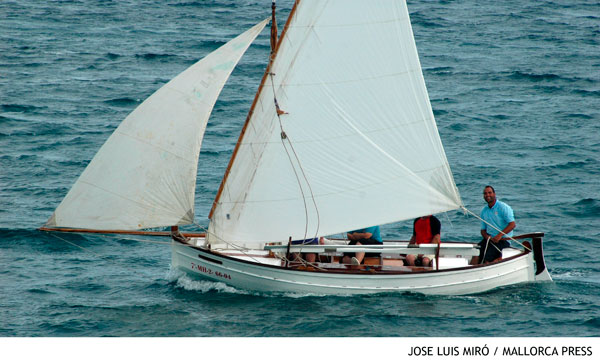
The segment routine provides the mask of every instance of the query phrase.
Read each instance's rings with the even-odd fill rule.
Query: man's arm
[[[512,221],[499,233],[491,239],[495,243],[497,243],[502,237],[503,239],[504,235],[509,233],[510,232],[516,227],[516,223],[513,221]]]
[[[481,234],[483,238],[484,239],[486,240],[491,237],[486,231],[486,229],[481,229]]]
[[[410,239],[409,244],[415,244],[416,240],[414,233]]]

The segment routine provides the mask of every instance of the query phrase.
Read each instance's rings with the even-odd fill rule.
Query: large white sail
[[[275,59],[248,124],[211,217],[210,232],[218,240],[254,242],[278,241],[338,233],[361,227],[392,222],[459,208],[462,203],[451,173],[435,123],[416,49],[406,3],[401,0],[300,0],[284,33]],[[274,97],[283,112],[280,123],[277,116]],[[282,128],[287,138],[282,140]]]
[[[233,69],[250,44],[268,23],[268,18],[222,46],[180,74],[158,90],[133,111],[118,127],[94,157],[47,223],[47,227],[66,227],[104,230],[109,229],[127,230],[192,223],[194,215],[194,197],[199,153],[207,122],[217,98]]]

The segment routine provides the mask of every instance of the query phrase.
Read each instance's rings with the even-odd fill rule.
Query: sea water
[[[422,67],[442,140],[465,206],[477,214],[483,205],[482,186],[492,183],[499,198],[514,207],[518,233],[544,232],[546,261],[555,282],[512,286],[477,295],[445,297],[410,294],[387,294],[345,297],[279,294],[255,294],[210,281],[194,281],[170,270],[169,240],[127,236],[52,234],[36,231],[49,217],[104,141],[133,108],[182,70],[270,14],[270,0],[67,1],[15,0],[0,2],[0,336],[600,336],[600,112],[600,4],[596,1],[573,0],[547,1],[408,1],[409,9]],[[268,31],[263,32],[241,61],[224,90],[209,122],[199,163],[195,230],[207,225],[206,217],[266,64],[269,51]],[[444,240],[478,239],[479,222],[458,211],[440,215]],[[383,237],[408,239],[411,231],[411,221],[382,226]],[[291,1],[278,0],[280,30],[291,7]]]

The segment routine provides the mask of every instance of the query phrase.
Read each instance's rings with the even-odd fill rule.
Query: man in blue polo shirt
[[[483,240],[479,243],[480,247],[480,253],[479,257],[473,257],[471,264],[479,264],[481,260],[486,263],[502,257],[501,250],[510,246],[509,242],[502,237],[512,237],[512,232],[516,225],[512,208],[505,203],[497,200],[494,188],[491,186],[485,186],[483,193],[483,197],[487,204],[481,211],[480,216],[483,220],[481,224],[481,233]]]

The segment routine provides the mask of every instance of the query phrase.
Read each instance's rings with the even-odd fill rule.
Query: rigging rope
[[[209,234],[213,236],[217,239],[229,246],[239,251],[256,262],[261,263],[251,255],[246,252],[246,251],[250,250],[249,248],[240,246],[237,245],[226,241],[215,234],[211,232],[206,228],[198,223],[194,222],[193,224],[206,233],[205,241],[209,240],[208,239]],[[191,245],[186,245],[191,247]]]
[[[89,252],[100,258],[104,258],[106,256],[104,256],[84,247],[80,246],[61,237],[52,233],[48,233],[48,234],[65,242],[69,244],[79,248],[87,252]]]
[[[102,255],[82,246],[76,244],[61,237],[57,235],[53,232],[46,232],[51,236],[59,239],[71,245],[93,254],[98,257],[103,258],[107,256]],[[129,238],[125,238],[119,234],[114,234],[114,236],[118,236],[119,239],[139,242],[159,244],[170,245],[172,242],[155,241],[139,239]],[[105,234],[98,233],[93,235],[102,237],[106,237],[109,235]]]
[[[194,222],[193,225],[204,231],[207,235],[209,234],[213,236],[225,244],[241,252],[248,257],[252,259],[258,263],[262,263],[259,261],[250,254],[245,251],[252,250],[249,248],[240,246],[226,241],[216,235],[203,226],[199,224]],[[325,270],[319,267],[315,264],[308,262],[301,258],[298,258],[300,263],[306,266],[311,266],[320,269]],[[278,258],[284,261],[293,262],[283,255],[275,254]]]
[[[305,210],[305,231],[303,240],[306,241],[308,233],[308,226],[309,222],[308,215],[308,208],[306,203],[306,199],[302,185],[293,161],[285,144],[285,139],[287,141],[296,161],[308,188],[315,210],[317,218],[317,226],[315,232],[314,238],[317,238],[320,226],[320,216],[312,188],[296,152],[291,141],[284,130],[281,119],[281,114],[288,114],[281,110],[279,106],[275,92],[275,89],[273,77],[275,73],[269,73],[272,86],[273,96],[277,116],[281,132],[281,140],[293,170],[300,189]]]

